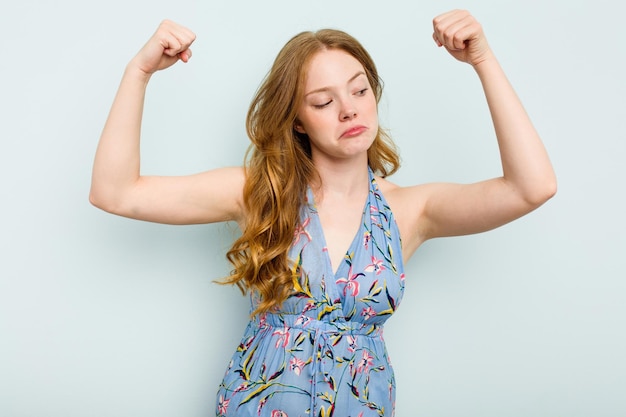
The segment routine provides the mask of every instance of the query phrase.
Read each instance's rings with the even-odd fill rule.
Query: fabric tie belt
[[[281,313],[283,314],[266,314],[259,321],[259,329],[270,327],[284,335],[292,330],[307,332],[312,340],[313,348],[313,355],[312,359],[313,369],[311,377],[311,415],[317,415],[315,408],[315,400],[317,396],[317,384],[318,380],[329,382],[323,366],[323,360],[325,356],[334,361],[335,359],[333,347],[337,345],[343,337],[354,336],[362,336],[376,338],[380,338],[382,333],[382,326],[377,325],[339,319],[333,322],[320,320],[304,315],[292,315]]]

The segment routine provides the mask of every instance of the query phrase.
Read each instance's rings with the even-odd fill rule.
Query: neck
[[[368,189],[369,177],[367,159],[367,155],[357,160],[349,161],[343,161],[340,163],[333,163],[314,161],[321,183],[313,183],[312,188],[316,196],[320,197],[324,196],[334,198],[350,198],[354,196],[358,196]]]

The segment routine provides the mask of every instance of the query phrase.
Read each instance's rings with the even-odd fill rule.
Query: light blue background
[[[309,28],[338,27],[355,35],[371,52],[387,85],[380,116],[401,149],[404,166],[392,179],[402,185],[433,181],[473,181],[499,175],[499,161],[489,117],[477,77],[469,67],[453,60],[431,40],[431,18],[451,8],[468,8],[480,20],[495,51],[545,141],[559,177],[559,193],[541,209],[516,222],[486,234],[427,242],[407,266],[407,293],[398,314],[388,323],[385,335],[398,379],[398,417],[609,417],[626,415],[626,272],[625,251],[626,107],[624,6],[617,2],[583,0],[505,1],[250,1],[42,1],[3,2],[0,8],[0,186],[2,197],[0,224],[0,417],[196,417],[212,415],[215,390],[246,323],[247,301],[236,290],[211,283],[230,271],[224,255],[231,241],[235,226],[213,225],[177,227],[144,223],[108,215],[88,205],[91,165],[97,142],[124,67],[164,17],[190,26],[197,35],[192,62],[155,75],[149,88],[144,122],[143,169],[144,173],[185,174],[220,166],[240,164],[247,145],[243,123],[248,103],[280,47],[295,33]]]

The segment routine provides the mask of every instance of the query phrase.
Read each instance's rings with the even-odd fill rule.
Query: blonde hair
[[[293,290],[293,280],[297,278],[292,271],[288,254],[296,228],[300,221],[300,211],[305,199],[307,188],[313,179],[319,179],[316,169],[312,162],[310,145],[307,135],[296,132],[294,128],[298,109],[304,94],[304,82],[309,62],[317,52],[327,49],[338,49],[347,52],[361,63],[378,102],[381,98],[383,86],[373,61],[368,53],[358,41],[346,33],[338,30],[325,29],[315,32],[303,32],[293,37],[281,50],[252,101],[248,112],[246,125],[251,144],[246,155],[246,180],[243,193],[246,222],[242,234],[227,253],[227,258],[234,267],[229,277],[223,279],[222,284],[236,284],[244,293],[249,290],[256,291],[260,296],[260,302],[253,314],[265,312],[279,307]],[[396,149],[388,135],[379,127],[377,135],[368,152],[368,163],[372,170],[382,176],[392,175],[399,167],[399,159]]]

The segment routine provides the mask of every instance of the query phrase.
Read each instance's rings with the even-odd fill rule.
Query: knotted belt
[[[307,332],[313,344],[313,355],[312,359],[313,369],[311,377],[311,415],[317,415],[315,408],[315,401],[317,397],[317,381],[329,382],[324,367],[323,360],[325,356],[334,361],[333,347],[337,345],[343,337],[352,336],[360,336],[380,338],[382,333],[382,326],[340,319],[332,322],[317,319],[304,315],[292,315],[281,313],[283,314],[266,314],[259,324],[259,328],[268,327],[285,330],[287,332],[298,331]]]

